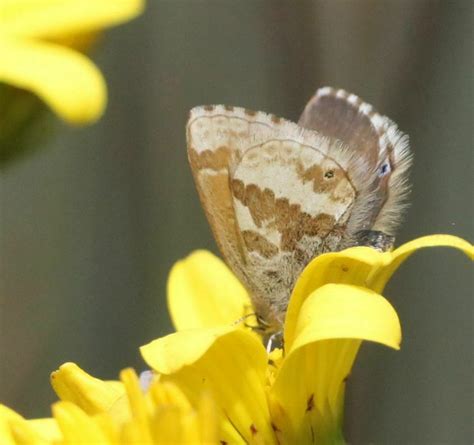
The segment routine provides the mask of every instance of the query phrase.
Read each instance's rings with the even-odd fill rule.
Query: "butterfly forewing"
[[[212,229],[217,243],[225,259],[242,281],[246,284],[246,253],[243,247],[242,239],[235,215],[232,192],[230,185],[231,174],[236,168],[245,149],[269,138],[277,132],[270,117],[263,113],[256,113],[240,108],[217,106],[196,107],[191,112],[187,127],[188,157],[202,205]]]
[[[295,280],[309,260],[321,252],[334,249],[340,241],[356,194],[343,166],[347,156],[343,155],[339,162],[332,157],[341,153],[340,144],[311,131],[304,131],[295,124],[261,112],[256,113],[237,108],[213,107],[193,109],[188,126],[188,154],[202,203],[218,244],[226,260],[251,293],[257,311],[272,321],[283,314]]]

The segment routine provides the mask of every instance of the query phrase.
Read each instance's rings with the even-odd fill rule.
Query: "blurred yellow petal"
[[[161,374],[160,381],[174,383],[178,385],[193,405],[197,406],[202,394],[210,393],[220,408],[219,417],[223,425],[222,440],[232,443],[252,442],[260,440],[264,443],[273,443],[274,439],[264,387],[267,362],[267,354],[259,339],[247,331],[225,327],[209,329],[182,331],[157,340],[141,348],[142,356],[151,367]]]
[[[88,58],[71,49],[50,43],[21,39],[5,39],[0,37],[0,80],[20,88],[30,90],[43,100],[61,117],[70,123],[81,124],[97,120],[103,113],[106,102],[106,85],[100,72]]]
[[[89,414],[96,414],[108,410],[124,395],[125,391],[121,382],[108,382],[92,377],[73,363],[67,363],[62,365],[59,369],[51,374],[51,383],[58,397],[64,400],[72,402]]]
[[[134,435],[134,441],[141,443],[151,443],[152,441],[151,432],[149,426],[147,401],[144,394],[140,388],[138,379],[133,369],[124,369],[120,374],[120,378],[124,385],[130,406],[130,411],[133,416],[133,420],[139,427]]]
[[[188,410],[192,408],[188,400],[179,388],[179,387],[174,384],[170,382],[159,382],[159,384],[155,384],[150,387],[150,395],[156,405],[167,406],[174,406],[182,410]]]
[[[135,17],[143,11],[145,2],[141,0],[95,0],[91,1],[73,0],[0,0],[0,33],[6,33],[30,37],[55,38],[70,34],[80,34],[98,30],[125,22]]]
[[[390,258],[382,266],[375,269],[368,278],[367,285],[377,292],[382,292],[386,284],[394,273],[400,266],[407,259],[415,252],[420,249],[431,247],[449,247],[459,250],[464,253],[472,260],[474,259],[474,246],[470,243],[458,237],[450,235],[430,235],[416,239],[404,244],[392,252],[380,254]]]
[[[94,416],[94,420],[104,435],[104,436],[108,438],[108,443],[113,444],[120,444],[120,431],[123,425],[123,421],[113,417],[110,413],[102,413]]]
[[[14,419],[9,422],[10,431],[15,444],[36,445],[47,445],[53,443],[46,438],[46,440],[38,435],[36,431],[32,428],[28,421],[23,419]]]
[[[37,419],[28,420],[28,423],[35,432],[41,437],[50,441],[59,441],[62,436],[57,423],[55,419],[51,418],[43,418]]]
[[[213,398],[207,393],[202,394],[198,409],[198,421],[201,426],[200,431],[200,443],[205,444],[209,444],[216,443],[217,441],[219,431],[218,430],[218,422],[215,403]]]
[[[316,443],[328,443],[339,438],[345,380],[350,371],[362,340],[371,340],[398,350],[401,337],[401,330],[397,314],[388,301],[378,294],[365,288],[350,285],[336,284],[327,284],[314,291],[304,302],[297,320],[295,332],[295,339],[284,360],[271,391],[275,403],[287,410],[285,424],[275,424],[285,435],[285,441],[289,443],[311,443],[316,436]]]
[[[212,398],[207,394],[203,394],[196,409],[194,409],[186,397],[178,386],[170,382],[163,382],[157,381],[150,387],[150,395],[155,406],[160,408],[154,413],[150,426],[153,435],[154,443],[187,443],[218,444],[218,426],[216,414],[216,407]]]
[[[2,445],[21,444],[47,444],[55,442],[59,442],[62,437],[61,433],[55,420],[51,418],[27,420],[6,406],[0,405],[0,442]]]
[[[9,408],[5,406],[0,404],[0,443],[6,445],[13,445],[17,443],[12,433],[10,425],[12,421],[17,420],[21,420],[23,416],[21,416],[14,411]]]
[[[96,422],[76,405],[71,402],[64,401],[55,403],[52,408],[53,414],[63,435],[65,442],[73,444],[84,443],[108,443],[107,437]]]
[[[196,405],[192,405],[179,387],[170,382],[161,382],[156,378],[147,392],[143,392],[138,378],[132,369],[127,369],[121,372],[121,384],[123,396],[119,399],[127,404],[127,409],[119,412],[112,407],[97,414],[93,412],[88,413],[83,410],[76,401],[63,401],[52,405],[53,418],[45,419],[26,420],[7,407],[0,405],[0,445],[54,445],[142,443],[170,444],[172,443],[218,445],[219,429],[216,405],[209,393],[203,393]],[[84,375],[67,382],[71,386],[84,387]],[[95,385],[89,382],[85,386],[89,386],[88,391],[93,391]],[[103,394],[99,384],[97,395]],[[92,379],[86,375],[85,380]]]
[[[173,266],[168,281],[168,304],[171,317],[174,325],[177,330],[211,327],[226,325],[231,325],[242,317],[251,304],[247,291],[223,261],[208,251],[200,250],[193,253]]]

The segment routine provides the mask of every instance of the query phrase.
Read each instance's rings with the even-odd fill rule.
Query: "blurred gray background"
[[[75,130],[59,123],[55,137],[41,150],[10,164],[1,174],[1,400],[27,416],[48,416],[48,404],[55,399],[48,382],[49,373],[65,361],[74,361],[90,373],[104,379],[116,378],[118,370],[127,366],[144,369],[137,347],[172,330],[165,305],[165,284],[170,265],[196,248],[216,249],[198,201],[186,159],[184,128],[189,108],[199,104],[222,103],[261,109],[296,121],[304,105],[318,86],[330,85],[354,92],[396,121],[410,136],[414,154],[412,204],[398,238],[399,244],[426,233],[452,233],[473,241],[472,74],[472,1],[246,1],[150,0],[144,17],[107,33],[94,57],[107,77],[110,99],[106,115],[96,126]],[[458,252],[439,249],[419,253],[400,269],[384,292],[399,312],[404,338],[400,353],[372,344],[364,344],[350,379],[346,419],[348,440],[354,444],[460,444],[473,442],[473,266]]]

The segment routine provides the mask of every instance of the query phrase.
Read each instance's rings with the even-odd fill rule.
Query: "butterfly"
[[[366,245],[383,251],[392,248],[395,231],[400,223],[409,190],[408,172],[412,159],[407,136],[398,130],[397,125],[358,97],[343,90],[326,87],[318,90],[306,106],[297,124],[271,114],[232,106],[210,105],[192,108],[186,130],[189,161],[200,199],[218,246],[227,263],[249,292],[260,327],[268,333],[281,331],[290,295],[298,276],[311,259],[325,252],[338,251],[351,246]]]

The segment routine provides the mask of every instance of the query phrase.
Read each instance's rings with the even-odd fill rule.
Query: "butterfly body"
[[[308,262],[321,253],[340,250],[353,245],[366,244],[386,247],[380,237],[390,239],[398,222],[403,199],[406,192],[406,171],[410,163],[406,140],[392,122],[376,113],[359,99],[340,90],[325,88],[318,91],[308,104],[298,124],[261,112],[220,105],[193,108],[187,126],[188,156],[202,204],[214,233],[218,245],[226,261],[249,291],[258,317],[269,332],[280,331],[290,294],[297,278]],[[370,232],[381,232],[377,242]]]

